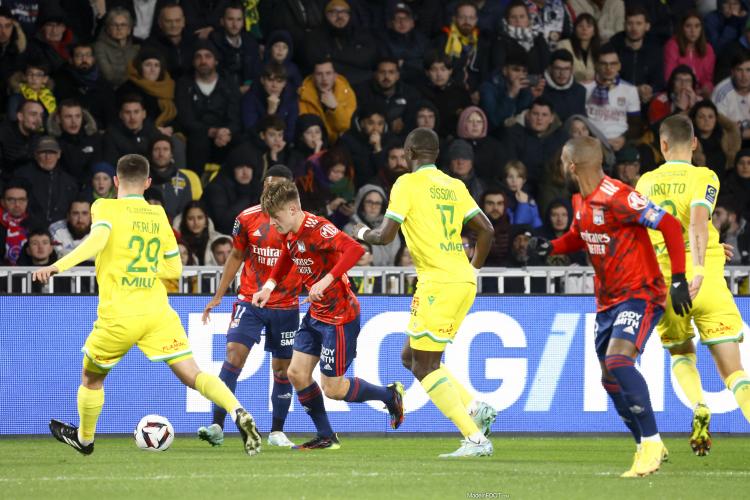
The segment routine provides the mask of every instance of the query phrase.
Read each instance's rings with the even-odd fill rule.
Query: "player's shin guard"
[[[465,407],[462,403],[459,392],[453,385],[450,380],[449,375],[442,367],[432,372],[422,379],[421,383],[431,400],[440,411],[455,424],[464,437],[468,437],[479,433],[479,429],[467,412]]]
[[[351,402],[362,402],[372,400],[379,400],[388,403],[392,400],[392,392],[386,387],[377,386],[357,377],[356,377],[346,379],[349,381],[349,388],[344,398],[344,401]]]
[[[620,387],[615,380],[602,379],[602,385],[612,401],[617,412],[633,436],[636,443],[640,445],[641,439],[641,430],[637,420],[630,410],[629,406],[625,399]]]
[[[737,402],[746,420],[750,423],[750,377],[742,370],[738,370],[731,374],[725,381],[728,388],[732,391]]]
[[[328,438],[334,435],[328,419],[324,404],[323,396],[320,388],[315,381],[310,386],[298,392],[298,398],[301,404],[312,419],[317,431],[318,436]]]
[[[82,385],[78,387],[77,400],[77,404],[80,421],[78,434],[79,439],[84,445],[94,441],[97,422],[104,403],[104,392],[103,388],[95,390],[89,389]]]
[[[219,379],[224,382],[228,389],[233,393],[235,392],[238,378],[241,372],[242,368],[233,365],[227,361],[225,361],[222,366],[219,376]],[[227,411],[219,405],[214,404],[213,413],[213,423],[218,425],[223,428]]]
[[[232,412],[242,406],[226,384],[216,376],[201,371],[197,376],[195,382],[195,389],[202,395],[214,403],[222,408],[227,412]]]
[[[458,393],[460,398],[463,405],[467,410],[471,410],[472,403],[474,402],[474,397],[453,375],[444,364],[441,363],[440,368],[442,370],[446,373],[449,380]]]
[[[610,374],[617,380],[629,409],[638,422],[643,438],[648,438],[658,434],[655,418],[651,405],[648,387],[641,373],[635,368],[633,358],[625,355],[608,355],[605,359],[605,365]]]
[[[704,402],[700,375],[696,367],[696,353],[690,353],[688,354],[677,354],[671,356],[672,370],[680,386],[694,409],[699,404]]]
[[[271,432],[278,431],[283,431],[284,424],[289,410],[292,398],[292,385],[288,378],[274,375],[274,379],[272,391],[272,425]]]

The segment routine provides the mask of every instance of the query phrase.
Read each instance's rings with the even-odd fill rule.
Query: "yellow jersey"
[[[142,196],[133,195],[118,199],[99,199],[91,206],[92,230],[100,225],[109,228],[109,235],[103,248],[96,257],[95,265],[99,292],[98,317],[109,318],[150,314],[168,307],[167,291],[158,275],[161,259],[179,258],[179,249],[175,237],[163,208],[148,204]]]
[[[456,282],[467,282],[476,283],[476,277],[462,246],[461,232],[464,223],[479,212],[479,208],[462,181],[451,177],[441,171],[434,165],[426,165],[411,173],[405,174],[398,178],[392,189],[390,201],[385,216],[400,224],[417,271],[419,281],[429,281],[449,283]]]
[[[719,179],[713,171],[705,167],[698,167],[686,162],[676,161],[668,161],[655,170],[642,175],[635,188],[678,219],[681,223],[686,254],[686,262],[688,269],[692,268],[692,257],[689,244],[690,209],[696,205],[703,205],[709,210],[709,217],[713,213],[719,192],[720,184]],[[725,260],[723,248],[719,242],[719,234],[713,224],[709,223],[705,265],[707,271],[722,272]],[[663,236],[660,231],[648,229],[648,232],[664,275],[669,276],[667,272],[671,267]]]

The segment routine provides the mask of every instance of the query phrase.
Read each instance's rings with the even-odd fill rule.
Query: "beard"
[[[568,191],[572,194],[580,193],[580,188],[577,182],[570,174],[566,173],[564,179],[565,186]]]

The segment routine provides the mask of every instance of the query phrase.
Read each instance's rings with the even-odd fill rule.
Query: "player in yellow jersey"
[[[699,373],[696,368],[696,356],[692,319],[700,335],[700,340],[710,351],[720,375],[735,397],[746,419],[750,422],[750,379],[743,369],[740,358],[739,342],[743,340],[743,321],[724,278],[725,253],[717,231],[710,220],[719,192],[719,181],[714,172],[705,167],[693,166],[690,162],[697,143],[690,119],[683,115],[674,115],[663,122],[660,128],[660,146],[667,163],[641,177],[637,185],[637,190],[678,218],[682,222],[686,253],[687,274],[694,306],[688,315],[681,317],[675,314],[668,302],[664,315],[657,328],[663,344],[670,352],[673,372],[694,410],[693,427],[690,439],[691,446],[696,455],[705,456],[711,448],[711,436],[709,432],[710,412],[704,401]],[[668,285],[671,274],[669,261],[661,232],[648,230],[661,268]]]
[[[406,332],[409,337],[402,353],[402,362],[422,384],[433,402],[458,428],[464,436],[461,447],[454,452],[440,457],[469,456],[487,456],[493,453],[492,443],[486,438],[497,412],[486,403],[475,401],[473,397],[440,362],[447,344],[451,343],[474,300],[476,293],[476,277],[488,254],[494,231],[490,222],[477,205],[462,182],[445,174],[434,165],[439,153],[438,137],[431,129],[417,128],[405,140],[405,154],[413,172],[399,177],[392,190],[390,202],[381,226],[372,230],[361,224],[355,230],[357,237],[371,244],[388,244],[396,237],[400,226],[417,269],[418,285],[411,306],[411,318]],[[461,234],[464,224],[477,235],[476,251],[470,264],[463,249]]]
[[[165,361],[181,382],[230,412],[240,431],[247,455],[256,455],[260,450],[261,439],[252,417],[218,377],[200,371],[192,355],[186,334],[175,311],[170,307],[162,279],[179,279],[182,269],[177,243],[164,210],[145,201],[142,194],[151,184],[148,161],[140,155],[125,155],[118,161],[115,182],[119,198],[97,200],[92,206],[92,225],[89,237],[72,252],[52,265],[33,272],[33,279],[45,283],[52,276],[94,257],[99,293],[98,317],[82,349],[84,353],[82,379],[77,396],[80,428],[52,419],[49,427],[55,438],[86,455],[93,453],[96,424],[104,403],[103,382],[110,369],[135,345],[152,361]]]

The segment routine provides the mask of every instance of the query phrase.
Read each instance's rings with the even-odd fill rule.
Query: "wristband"
[[[262,287],[263,289],[267,289],[272,292],[275,288],[276,287],[276,283],[273,281],[272,280],[268,280]]]
[[[359,240],[364,241],[364,239],[365,233],[370,229],[367,227],[361,227],[357,233],[357,237]]]
[[[703,276],[704,274],[704,266],[700,265],[695,265],[697,266],[693,266],[693,274],[694,276],[699,275]]]

